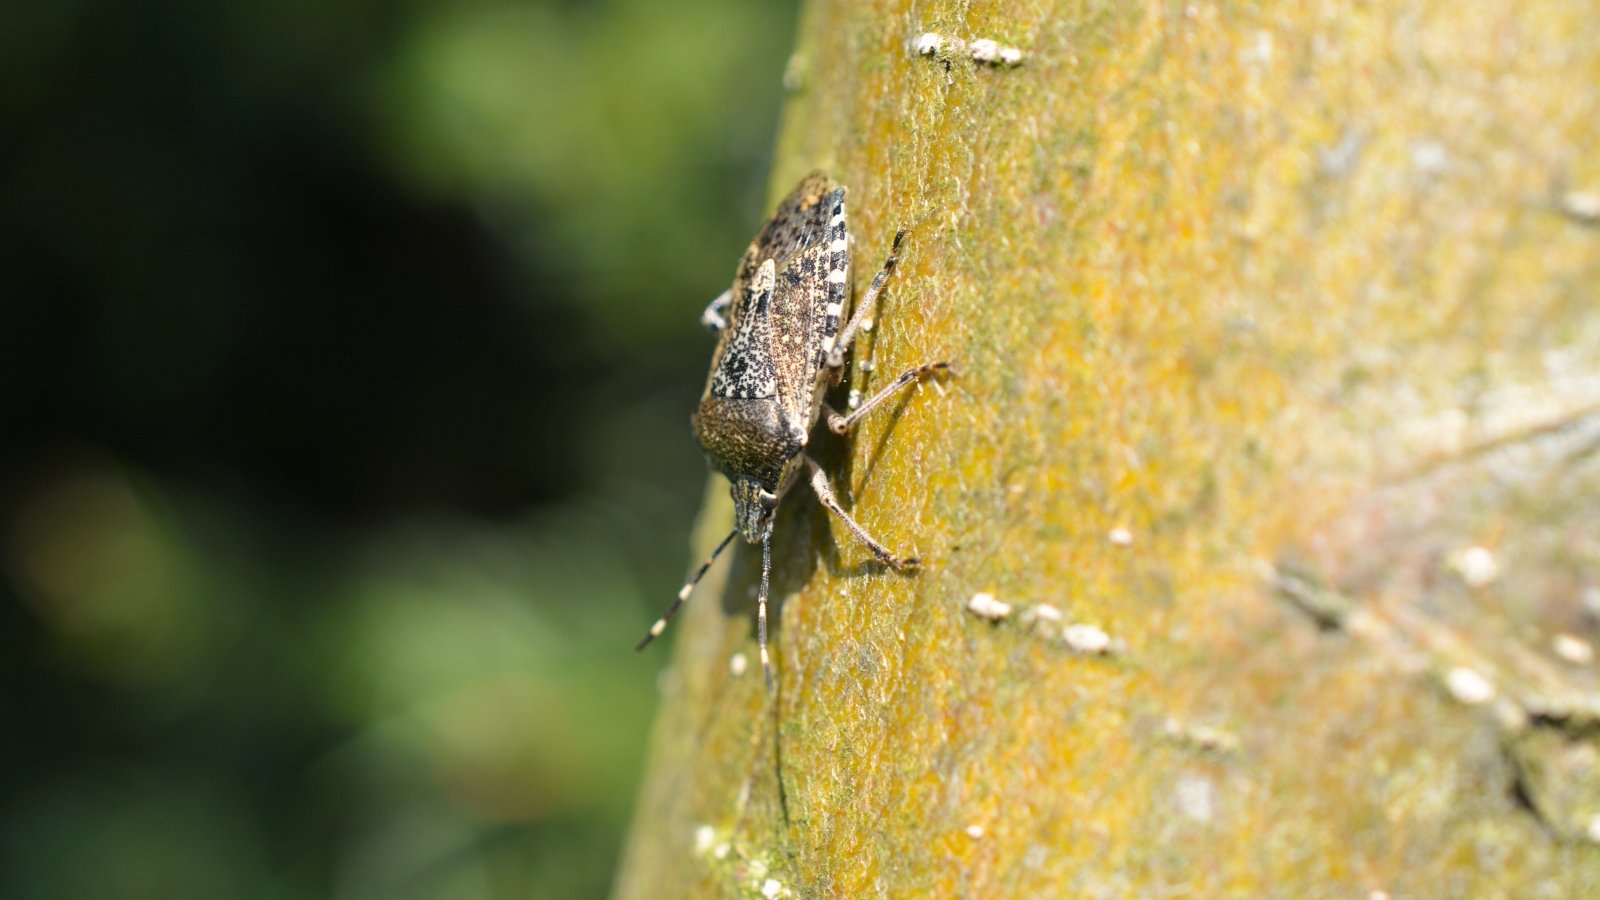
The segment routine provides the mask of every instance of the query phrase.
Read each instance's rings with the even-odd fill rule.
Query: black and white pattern
[[[710,393],[717,397],[732,399],[761,399],[774,397],[777,392],[777,369],[769,349],[772,343],[771,301],[775,282],[775,263],[769,259],[757,270],[756,277],[745,286],[726,334],[719,364],[712,371]]]

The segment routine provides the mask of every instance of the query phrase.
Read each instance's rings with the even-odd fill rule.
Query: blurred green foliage
[[[456,898],[596,896],[608,886],[631,805],[664,651],[636,657],[629,647],[678,586],[704,470],[685,425],[710,351],[696,314],[723,286],[761,210],[794,6],[729,0],[581,2],[62,2],[12,9],[0,49],[0,519],[0,870],[5,898]]]

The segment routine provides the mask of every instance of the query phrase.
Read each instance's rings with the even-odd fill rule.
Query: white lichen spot
[[[1176,800],[1179,811],[1186,817],[1199,822],[1210,822],[1214,815],[1214,787],[1209,779],[1194,775],[1186,775],[1180,779],[1176,787]]]
[[[968,42],[963,39],[938,35],[930,32],[919,37],[915,46],[920,55],[933,56],[941,53],[950,56],[966,56],[978,63],[994,66],[1018,66],[1023,60],[1023,51],[1016,47],[1002,44],[997,40],[989,38],[978,38]]]
[[[1239,750],[1239,739],[1231,733],[1222,729],[1204,725],[1187,725],[1175,718],[1168,718],[1164,724],[1164,731],[1168,737],[1194,746],[1203,751],[1225,752],[1230,753]]]
[[[782,891],[783,885],[776,879],[768,878],[762,884],[760,890],[762,896],[771,900],[779,896]]]
[[[1238,738],[1226,731],[1202,725],[1192,727],[1188,732],[1188,738],[1201,748],[1206,750],[1227,751],[1238,750],[1239,744]]]
[[[1484,587],[1497,579],[1500,573],[1499,565],[1493,553],[1485,547],[1474,545],[1463,549],[1454,554],[1450,560],[1450,565],[1467,586],[1475,588]]]
[[[1104,655],[1111,652],[1113,644],[1111,637],[1101,628],[1086,624],[1072,624],[1063,629],[1062,636],[1064,643],[1074,652],[1087,655]]]
[[[782,84],[787,92],[794,93],[800,91],[805,85],[806,72],[807,68],[805,58],[797,52],[788,57],[782,77]]]
[[[1063,622],[1065,617],[1061,610],[1049,604],[1039,604],[1025,609],[1020,618],[1023,625],[1030,628],[1038,626],[1042,623],[1052,625]]]
[[[986,830],[980,825],[975,824],[967,826],[965,833],[974,840],[983,839]]]
[[[702,825],[695,830],[694,851],[697,855],[703,855],[710,850],[715,840],[715,832],[711,825]]]
[[[1241,52],[1241,59],[1244,63],[1252,65],[1265,65],[1271,62],[1274,52],[1274,38],[1271,32],[1264,30],[1256,31],[1253,42]]]
[[[980,592],[973,595],[967,604],[968,610],[981,618],[991,621],[998,621],[1010,615],[1012,611],[1011,605],[996,599],[993,594],[986,592]]]
[[[1552,651],[1560,658],[1569,663],[1582,666],[1591,664],[1594,659],[1594,651],[1592,645],[1587,641],[1575,635],[1567,633],[1558,633],[1552,637],[1551,642]]]
[[[1580,222],[1588,224],[1595,224],[1600,223],[1600,192],[1574,191],[1564,195],[1561,203],[1562,211],[1571,218]]]
[[[1431,175],[1441,173],[1449,167],[1449,154],[1444,145],[1436,141],[1420,141],[1413,144],[1411,148],[1411,161],[1413,166],[1418,172]]]
[[[1469,705],[1481,705],[1494,699],[1496,692],[1494,685],[1476,670],[1463,666],[1459,666],[1452,669],[1446,674],[1445,683],[1447,690],[1457,701]]]
[[[1131,546],[1133,539],[1132,533],[1128,528],[1119,526],[1110,530],[1107,535],[1108,540],[1114,545],[1124,547]]]
[[[729,659],[729,670],[731,675],[735,677],[741,676],[748,670],[748,657],[742,652],[737,652]]]

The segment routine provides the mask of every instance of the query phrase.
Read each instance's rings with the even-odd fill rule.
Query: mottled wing
[[[843,190],[822,172],[812,172],[803,179],[779,205],[771,217],[766,221],[745,252],[736,275],[735,284],[752,279],[765,259],[774,259],[779,273],[796,253],[816,244],[822,236],[832,215],[832,207],[842,205]]]
[[[783,299],[781,311],[773,306],[774,275],[783,269],[797,252],[802,253],[816,241],[818,222],[828,197],[839,189],[826,176],[817,171],[804,178],[760,229],[741,258],[730,293],[727,323],[713,357],[707,396],[731,399],[778,398],[778,363],[796,334],[807,335],[813,330],[809,311],[796,320],[792,300]]]
[[[844,207],[844,190],[821,173],[812,173],[789,195],[749,248],[740,269],[772,259],[777,269],[771,304],[773,320],[772,345],[776,371],[777,397],[787,419],[803,432],[810,429],[818,384],[818,376],[825,356],[839,330],[849,295],[849,254]]]
[[[771,259],[759,264],[750,277],[740,277],[732,287],[729,320],[714,356],[708,391],[712,397],[741,400],[776,398],[778,392],[777,369],[771,352],[774,330],[772,303],[776,267]]]

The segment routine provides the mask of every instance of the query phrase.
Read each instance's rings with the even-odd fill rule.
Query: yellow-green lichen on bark
[[[867,418],[851,442],[821,448],[852,513],[892,548],[920,551],[926,568],[912,577],[885,572],[799,488],[782,505],[773,548],[777,695],[729,661],[752,650],[753,553],[739,554],[724,583],[707,584],[680,622],[651,769],[618,889],[621,896],[732,894],[994,896],[1197,894],[1580,894],[1600,886],[1600,851],[1589,845],[1598,695],[1592,663],[1549,651],[1555,638],[1592,641],[1600,579],[1600,453],[1600,230],[1582,214],[1600,185],[1600,31],[1580,1],[1318,5],[828,2],[806,10],[773,178],[774,197],[815,166],[849,186],[858,279],[869,276],[898,226],[913,229],[873,330],[856,349],[875,363],[851,383],[869,389],[916,362],[952,358],[960,372]],[[1020,67],[983,65],[956,49],[917,55],[921,33],[1021,47]],[[1068,623],[1102,629],[1117,653],[1075,653],[1059,635]],[[965,610],[980,590],[1014,607],[994,624]],[[723,529],[727,510],[711,500],[704,533]]]

